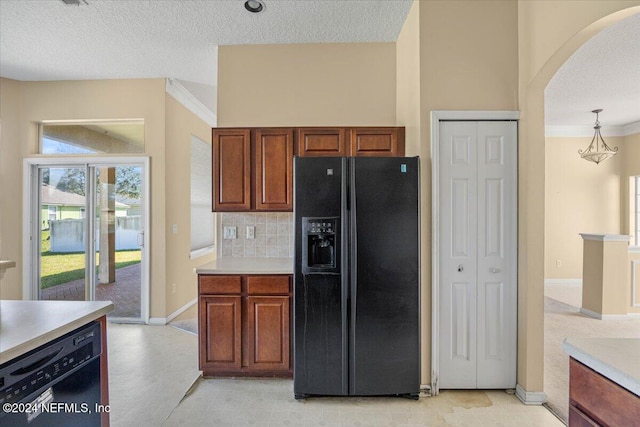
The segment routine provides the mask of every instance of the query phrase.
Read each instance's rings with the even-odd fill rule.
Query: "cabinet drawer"
[[[297,153],[300,157],[309,156],[319,157],[330,156],[346,156],[348,147],[348,134],[344,128],[299,128],[297,136],[298,148]]]
[[[635,425],[640,418],[640,398],[632,393],[572,358],[570,358],[570,404],[598,423],[603,425],[620,426]]]
[[[351,156],[404,156],[404,128],[353,128],[351,135]]]
[[[199,278],[199,294],[241,294],[241,276],[229,276],[207,275],[201,275]]]
[[[247,276],[247,291],[249,295],[254,295],[288,294],[289,292],[289,276]]]

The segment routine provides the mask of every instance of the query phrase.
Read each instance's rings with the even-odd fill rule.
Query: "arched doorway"
[[[522,201],[519,208],[526,220],[520,231],[525,234],[526,253],[522,255],[520,276],[521,280],[519,309],[520,313],[520,337],[519,350],[522,355],[519,360],[519,384],[523,384],[527,390],[543,390],[544,366],[546,362],[544,351],[544,331],[538,326],[544,323],[544,314],[542,309],[544,305],[544,279],[545,239],[540,230],[546,228],[545,213],[545,206],[548,199],[545,190],[546,171],[547,163],[545,157],[545,149],[539,146],[545,140],[544,127],[544,89],[563,63],[581,46],[600,31],[640,11],[640,7],[635,7],[616,12],[597,20],[584,28],[566,41],[540,68],[521,94],[521,120],[520,139],[524,141],[524,148],[520,160]],[[525,392],[521,398],[529,403],[535,403],[536,399],[545,399],[544,392],[539,395]]]

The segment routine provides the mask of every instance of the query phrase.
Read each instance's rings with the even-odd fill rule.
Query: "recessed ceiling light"
[[[245,9],[250,12],[254,13],[258,13],[263,11],[265,7],[264,3],[260,0],[246,0],[244,4]]]

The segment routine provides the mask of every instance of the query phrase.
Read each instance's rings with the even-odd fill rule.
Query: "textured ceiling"
[[[266,8],[261,14],[251,14],[244,9],[242,0],[190,1],[144,0],[87,0],[88,5],[68,6],[57,0],[35,1],[2,1],[0,5],[0,72],[2,76],[19,80],[49,80],[169,77],[200,84],[216,85],[217,45],[335,42],[392,42],[396,40],[411,5],[411,0],[378,1],[374,0],[340,1],[287,1],[265,0]]]
[[[0,0],[0,76],[23,81],[170,77],[176,79],[215,113],[215,88],[217,80],[217,46],[236,44],[350,42],[392,42],[396,40],[413,0],[264,0],[266,10],[259,14],[247,13],[241,0],[176,1],[172,0],[86,0],[89,5],[67,6],[59,0]],[[565,126],[593,125],[592,109],[604,108],[601,118],[603,125],[619,125],[640,121],[640,13],[601,32],[581,48],[558,72],[545,91],[546,125]]]
[[[599,108],[604,109],[599,118],[604,128],[608,126],[620,126],[640,121],[640,14],[636,14],[605,29],[590,39],[571,56],[556,73],[545,89],[545,121],[547,126],[594,126],[595,116],[591,111]]]

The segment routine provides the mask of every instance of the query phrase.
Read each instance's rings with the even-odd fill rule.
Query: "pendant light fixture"
[[[603,111],[602,109],[596,109],[591,112],[596,114],[596,121],[594,126],[595,134],[590,144],[585,151],[579,150],[578,152],[583,159],[593,162],[597,164],[615,155],[618,151],[618,147],[611,148],[606,144],[601,135],[600,128],[601,128],[599,120],[599,113]]]

